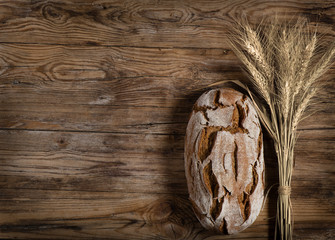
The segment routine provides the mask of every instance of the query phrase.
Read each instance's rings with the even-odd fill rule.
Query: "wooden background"
[[[293,19],[298,13],[308,18],[313,25],[318,21],[320,33],[335,37],[335,2],[331,0],[297,1],[224,1],[180,0],[106,1],[71,0],[49,1],[9,1],[0,0],[0,238],[71,239],[269,239],[273,237],[276,196],[276,189],[270,192],[269,199],[257,220],[251,227],[238,235],[226,237],[213,234],[201,228],[190,207],[184,174],[183,150],[185,130],[192,105],[209,84],[225,79],[245,79],[235,55],[230,50],[226,40],[227,26],[234,16],[245,14],[253,24],[268,16],[272,16],[275,12]],[[295,227],[295,239],[335,239],[335,168],[334,164],[335,122],[334,86],[335,64],[325,77],[330,83],[323,93],[322,103],[316,105],[321,111],[300,124],[300,138],[296,147],[296,162],[293,180],[293,200]],[[265,136],[266,186],[277,183],[276,162],[269,137]]]

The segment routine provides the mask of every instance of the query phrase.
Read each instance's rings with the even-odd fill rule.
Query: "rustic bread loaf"
[[[264,167],[262,133],[257,114],[249,98],[236,90],[225,88],[207,91],[196,101],[187,127],[185,143],[185,169],[190,200],[197,218],[205,228],[215,230],[227,234],[232,234],[242,231],[253,223],[260,212],[263,201],[264,183]]]

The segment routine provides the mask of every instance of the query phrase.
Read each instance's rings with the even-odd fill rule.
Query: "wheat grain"
[[[316,89],[311,89],[306,95],[303,99],[303,100],[298,106],[294,114],[292,121],[292,127],[291,131],[294,132],[296,131],[298,124],[302,117],[311,100],[315,95],[317,91]]]
[[[299,69],[298,70],[297,82],[295,88],[294,86],[294,90],[293,97],[294,97],[299,93],[302,88],[304,81],[303,81],[308,67],[314,51],[315,50],[316,42],[317,39],[315,34],[314,33],[310,41],[306,46],[302,54],[301,61],[301,65]]]
[[[290,103],[290,96],[291,88],[289,79],[285,79],[284,81],[283,79],[283,83],[281,87],[281,99],[280,105],[281,103],[282,114],[285,120],[286,119],[287,119],[289,111]]]

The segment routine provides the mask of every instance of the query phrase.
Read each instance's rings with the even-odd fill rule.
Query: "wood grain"
[[[78,1],[64,0],[51,2],[47,1],[4,1],[0,6],[1,19],[0,42],[64,44],[95,45],[137,46],[146,47],[184,47],[227,48],[225,37],[228,29],[226,25],[232,22],[232,18],[244,14],[250,17],[252,22],[257,22],[265,16],[272,16],[276,11],[280,15],[285,14],[291,17],[295,17],[299,14],[309,17],[311,21],[317,21],[325,33],[334,35],[334,31],[330,32],[335,13],[335,8],[333,0],[299,1],[294,0],[288,1],[236,1],[232,0],[224,1],[217,0],[213,1],[186,0],[158,1],[154,0],[134,1],[125,1],[121,0],[111,1],[104,0],[100,1]]]
[[[246,80],[243,74],[237,66],[238,62],[231,51],[220,49],[152,49],[120,47],[86,47],[84,52],[81,47],[67,46],[52,46],[41,44],[37,46],[32,44],[3,44],[1,48],[2,76],[1,87],[6,90],[0,97],[3,104],[0,105],[0,124],[3,128],[65,130],[124,132],[150,132],[161,133],[172,128],[179,134],[183,134],[193,104],[200,93],[207,89],[207,85],[226,79],[235,79]],[[332,109],[323,105],[321,111],[311,119],[307,119],[304,128],[318,128],[328,126],[333,126]],[[333,103],[334,88],[331,83],[325,90],[323,100],[329,104]],[[335,76],[335,70],[331,69],[327,76],[328,80]],[[50,108],[54,109],[50,115]]]
[[[176,138],[175,136],[150,134],[145,137],[145,144],[136,144],[144,138],[138,134],[71,133],[43,131],[8,130],[0,132],[1,160],[0,185],[2,193],[1,217],[6,220],[1,227],[3,231],[13,233],[23,231],[30,237],[43,237],[43,233],[52,235],[54,230],[60,232],[54,238],[78,236],[87,237],[94,231],[96,220],[110,227],[98,234],[107,238],[109,233],[120,238],[133,228],[138,228],[144,233],[130,236],[135,239],[143,237],[146,232],[154,234],[153,238],[163,235],[170,237],[171,232],[164,232],[165,225],[147,226],[143,229],[137,225],[145,224],[153,218],[162,218],[168,224],[175,224],[180,238],[190,237],[190,230],[203,231],[193,215],[188,201],[183,164],[183,137]],[[323,179],[331,179],[333,172],[320,169],[311,173],[310,169],[319,168],[320,163],[315,162],[316,158],[326,159],[334,151],[328,135],[334,136],[334,130],[318,130],[308,134],[304,131],[297,146],[297,159],[292,198],[295,211],[295,222],[318,222],[331,224],[334,219],[334,211],[329,211],[335,203],[328,198],[332,196],[334,180],[326,183]],[[268,227],[268,204],[253,227],[236,236],[237,240],[251,236],[256,237],[261,228]],[[309,148],[308,155],[304,149],[313,141],[318,143],[319,149]],[[332,164],[333,158],[321,162],[326,165]],[[162,206],[168,208],[166,214],[160,210]],[[166,218],[171,217],[175,222],[170,223]],[[134,226],[128,226],[130,221],[135,221]],[[178,221],[191,221],[185,225]],[[267,168],[272,168],[274,164],[269,163]],[[120,219],[127,222],[121,224]],[[122,235],[114,235],[121,231]],[[122,142],[128,142],[127,147]],[[39,144],[35,146],[37,138]]]
[[[193,103],[212,84],[221,80],[234,79],[247,80],[240,68],[240,63],[230,49],[225,38],[233,18],[245,13],[252,23],[258,23],[263,16],[271,16],[276,11],[290,18],[302,13],[313,23],[319,22],[319,31],[328,38],[334,36],[335,5],[333,1],[201,1],[150,1],[104,1],[69,0],[53,1],[0,1],[0,239],[245,239],[272,239],[276,204],[276,191],[274,186],[259,217],[251,227],[235,236],[222,236],[203,230],[193,213],[188,198],[183,160],[184,134]],[[314,106],[319,112],[302,122],[299,128],[300,137],[297,144],[292,196],[295,225],[294,239],[335,239],[334,159],[335,121],[334,82],[335,66],[323,77],[330,82],[322,93],[322,101]],[[266,186],[277,183],[277,166],[270,137],[265,134]]]

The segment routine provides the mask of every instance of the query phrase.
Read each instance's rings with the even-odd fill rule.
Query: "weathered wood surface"
[[[252,22],[257,22],[263,17],[277,11],[291,17],[301,13],[313,23],[318,20],[320,32],[334,37],[335,5],[333,1],[102,1],[65,1],[0,1],[0,234],[0,238],[67,239],[87,238],[106,239],[272,239],[277,194],[272,190],[261,214],[252,226],[238,235],[228,237],[213,234],[203,229],[195,218],[188,200],[183,159],[184,133],[192,105],[208,85],[224,79],[245,79],[238,62],[226,43],[227,23],[235,16],[245,13]],[[331,81],[323,93],[322,102],[316,105],[321,111],[301,123],[299,140],[297,144],[292,196],[295,225],[295,239],[335,239],[335,233],[335,170],[334,166],[335,120],[334,82],[335,72],[334,66],[324,78]],[[269,138],[265,136],[266,185],[270,186],[277,181],[276,162]]]

